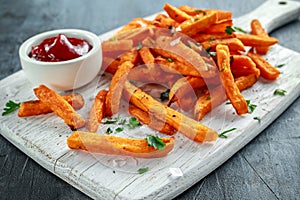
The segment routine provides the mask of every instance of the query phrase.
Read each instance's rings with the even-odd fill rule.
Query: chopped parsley
[[[2,111],[2,116],[8,115],[9,114],[13,112],[19,108],[21,104],[22,103],[17,103],[13,101],[9,100],[6,104],[3,113]]]
[[[169,98],[170,89],[165,90],[167,91],[161,93],[160,96],[160,100],[162,101],[170,99]]]
[[[279,68],[280,68],[286,65],[284,64],[279,64],[274,67]]]
[[[248,107],[248,112],[249,114],[253,113],[253,112],[257,106],[258,105],[252,104],[251,105],[250,100],[246,100]]]
[[[230,35],[234,32],[238,31],[243,33],[247,33],[247,31],[246,31],[241,28],[233,26],[226,26],[225,32],[229,35]]]
[[[141,168],[136,171],[140,174],[146,173],[145,172],[149,171],[149,168],[147,167],[143,168]]]
[[[172,58],[167,58],[167,61],[170,62],[174,62]]]
[[[207,100],[211,100],[211,96],[207,96],[206,99]]]
[[[137,127],[142,125],[135,117],[131,117],[129,120],[129,124],[128,125],[129,129],[133,129]]]
[[[273,94],[275,95],[279,95],[284,96],[286,92],[285,90],[281,89],[276,89]]]
[[[136,49],[139,50],[143,47],[141,43],[139,42]]]
[[[114,130],[118,133],[123,131],[123,128],[121,127],[119,127]]]
[[[228,138],[228,136],[226,134],[229,132],[236,130],[236,128],[232,128],[228,130],[226,130],[224,131],[219,134],[218,133],[218,137]]]
[[[203,15],[206,15],[207,14],[206,11],[200,9],[196,9],[195,12],[199,13],[203,13]]]
[[[258,121],[261,122],[261,118],[256,116],[256,117],[253,118],[253,119]]]
[[[115,119],[111,120],[108,120],[103,123],[105,124],[116,124],[117,122],[117,120]]]
[[[113,133],[113,130],[109,127],[108,129],[107,127],[106,134],[110,135],[109,134]]]
[[[147,135],[146,139],[148,146],[152,146],[156,149],[160,150],[164,149],[165,145],[166,145],[162,140],[161,138],[151,135]]]

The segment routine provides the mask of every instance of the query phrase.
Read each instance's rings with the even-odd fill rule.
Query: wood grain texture
[[[296,199],[300,196],[298,189],[300,187],[299,172],[300,165],[299,160],[299,98],[282,115],[255,139],[222,166],[203,179],[193,187],[178,197],[178,199],[286,199]],[[137,1],[130,4],[130,10],[123,9],[127,1],[109,2],[105,6],[100,3],[92,2],[93,5],[82,8],[80,1],[64,1],[60,4],[37,1],[28,2],[24,1],[16,3],[12,1],[1,4],[1,27],[9,27],[5,30],[1,28],[1,52],[5,52],[1,57],[1,79],[20,69],[17,53],[17,48],[22,41],[31,35],[46,30],[68,26],[79,28],[89,29],[99,34],[125,23],[133,17],[145,16],[161,10],[163,2],[154,4],[147,0],[149,7]],[[3,199],[89,199],[85,195],[43,169],[1,137],[0,155],[1,191]],[[299,32],[299,22],[295,22],[273,33],[272,36],[278,37],[282,44],[300,52],[297,42],[290,41],[292,37],[295,41],[299,41],[299,35],[294,33]],[[248,12],[263,1],[256,1],[247,6],[243,6],[234,1],[227,4],[216,2],[204,2],[200,6],[192,2],[186,1],[185,4],[201,7],[213,7],[232,10],[239,15]],[[112,184],[118,173],[108,169],[107,181]],[[96,169],[100,167],[93,159],[87,159],[91,166]],[[31,87],[25,82],[18,82],[21,80],[13,79],[21,87]],[[61,162],[75,155],[70,153],[63,156]],[[58,139],[65,136],[63,128],[59,127],[61,135],[57,135]],[[9,94],[16,96],[17,90],[12,89]],[[33,96],[28,93],[22,98],[26,99]],[[21,134],[22,130],[22,123],[17,125]],[[1,97],[5,97],[8,92],[4,91]],[[126,185],[125,181],[123,186],[118,184],[114,187],[122,187]],[[65,169],[55,166],[57,171]],[[7,34],[11,31],[20,34]],[[155,177],[150,177],[144,180],[155,179]],[[39,8],[48,7],[47,11]],[[89,173],[96,173],[91,169]],[[180,189],[178,193],[184,192]],[[141,190],[147,189],[141,187]],[[94,20],[96,17],[99,21]],[[53,154],[58,157],[62,156]]]

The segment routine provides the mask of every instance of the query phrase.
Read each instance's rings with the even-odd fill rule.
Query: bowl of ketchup
[[[102,49],[100,40],[98,36],[91,32],[77,29],[59,29],[38,34],[26,40],[19,48],[19,55],[22,67],[26,76],[33,85],[36,86],[43,84],[57,90],[72,90],[84,86],[93,80],[97,75],[101,68],[102,58]]]

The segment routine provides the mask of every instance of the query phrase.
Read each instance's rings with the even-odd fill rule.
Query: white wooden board
[[[174,197],[201,179],[219,166],[256,136],[286,109],[300,94],[300,54],[275,44],[266,57],[272,65],[286,64],[280,69],[282,73],[277,81],[272,82],[261,80],[251,88],[243,92],[246,99],[250,99],[252,103],[258,105],[254,113],[238,117],[231,106],[223,104],[204,119],[202,123],[220,132],[220,131],[235,127],[236,131],[229,133],[227,139],[219,139],[214,143],[198,144],[179,134],[176,135],[176,147],[167,157],[156,159],[139,159],[128,157],[113,156],[70,150],[66,144],[66,139],[71,132],[61,119],[52,114],[26,118],[18,118],[16,113],[0,118],[0,129],[3,136],[42,166],[64,180],[93,198],[102,199],[162,199]],[[236,20],[236,24],[247,29],[250,20],[254,18],[260,18],[269,31],[298,16],[300,12],[299,3],[289,1],[284,9],[275,1],[267,1],[262,7],[250,14]],[[9,99],[19,102],[35,98],[32,91],[33,87],[25,77],[23,71],[20,71],[0,81],[0,89],[2,94],[0,98],[0,105],[4,105]],[[94,96],[100,87],[107,87],[109,83],[109,77],[98,76],[92,83],[78,90],[85,98],[86,106],[78,112],[86,117]],[[274,90],[279,88],[287,90],[286,96],[273,95]],[[140,175],[136,170],[142,167],[149,167],[150,171]],[[129,134],[138,134],[150,131],[144,127]],[[103,39],[109,37],[114,31],[99,36]],[[253,120],[253,116],[260,116],[261,122]],[[100,131],[106,130],[104,126]]]

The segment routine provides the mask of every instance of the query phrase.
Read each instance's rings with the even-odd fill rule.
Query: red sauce
[[[86,40],[82,40],[77,38],[69,38],[62,34],[60,34],[56,37],[48,38],[43,41],[43,42],[36,46],[33,46],[31,52],[29,53],[29,57],[33,58],[40,61],[51,62],[56,62],[69,60],[80,57],[80,56],[84,55],[90,51],[92,47]]]

